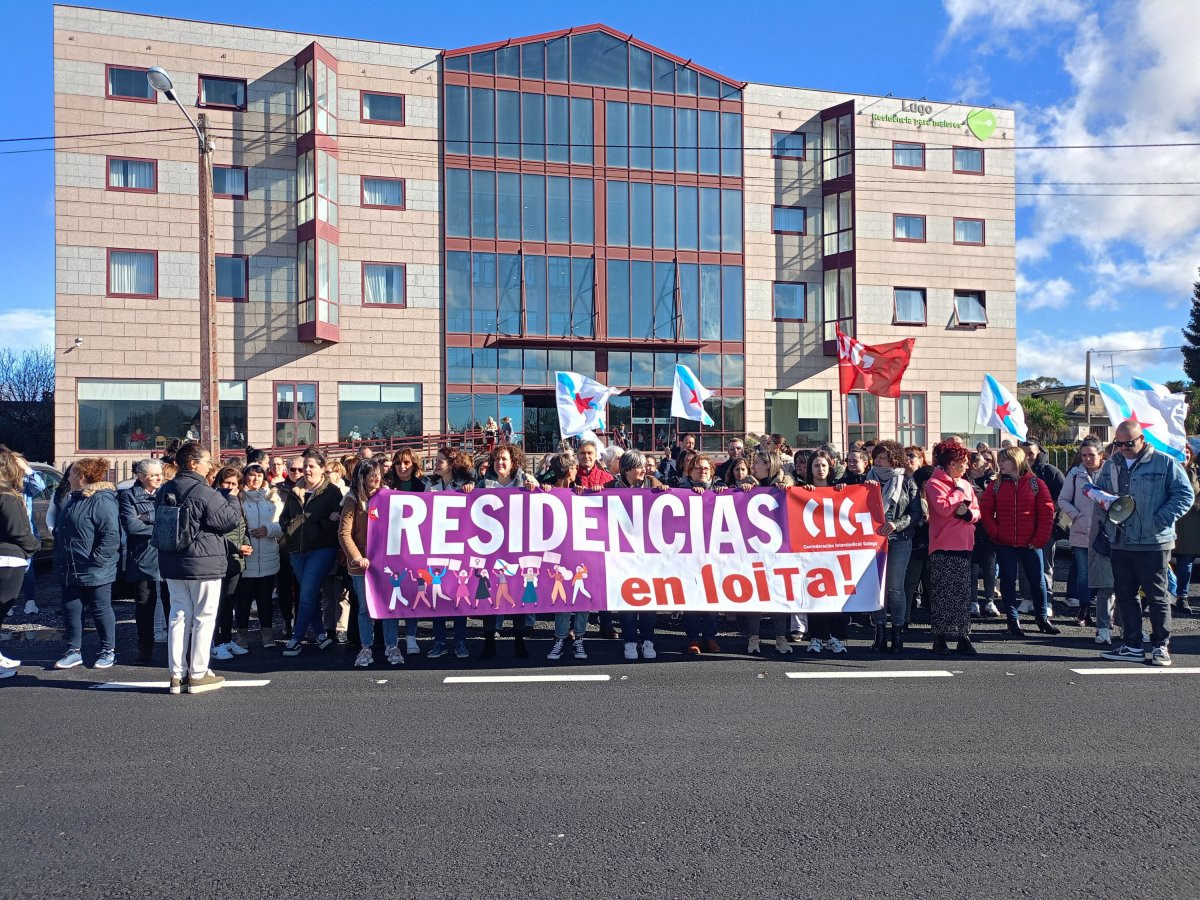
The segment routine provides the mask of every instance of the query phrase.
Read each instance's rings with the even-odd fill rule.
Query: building
[[[1039,435],[1043,440],[1067,443],[1075,442],[1091,434],[1106,442],[1110,437],[1110,425],[1107,412],[1099,391],[1094,388],[1089,389],[1081,384],[1047,388],[1031,392],[1030,396],[1042,399],[1062,407],[1068,422],[1067,428],[1057,434]],[[1088,407],[1089,401],[1091,406],[1090,415],[1092,427],[1088,427],[1089,412]]]
[[[64,347],[85,336],[83,349],[57,358],[56,441],[62,458],[93,451],[135,452],[183,433],[196,421],[199,393],[197,168],[194,138],[177,110],[150,89],[144,70],[158,64],[172,73],[181,101],[206,115],[216,139],[216,220],[222,438],[231,446],[335,442],[352,434],[440,433],[508,415],[530,449],[548,448],[556,436],[552,373],[569,368],[627,390],[610,407],[610,425],[625,424],[640,445],[653,446],[668,434],[672,366],[686,361],[716,394],[708,403],[718,432],[778,431],[795,445],[895,434],[905,443],[930,444],[949,432],[994,438],[973,421],[983,372],[1013,384],[1016,375],[1013,112],[743,82],[599,25],[451,51],[57,5],[55,12],[57,340]],[[869,343],[918,339],[900,399],[838,394],[834,336],[837,326]]]

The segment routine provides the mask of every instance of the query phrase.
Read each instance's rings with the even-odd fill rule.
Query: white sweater
[[[269,493],[265,490],[254,491],[244,490],[239,496],[247,526],[248,539],[253,549],[252,555],[246,559],[246,565],[243,578],[262,578],[276,575],[280,568],[280,547],[278,540],[282,535],[279,519],[283,508],[283,501],[272,488]],[[251,535],[254,530],[264,526],[268,529],[266,537],[258,538]]]

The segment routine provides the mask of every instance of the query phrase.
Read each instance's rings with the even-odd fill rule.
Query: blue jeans
[[[112,584],[94,586],[64,586],[62,596],[66,642],[69,650],[81,650],[83,634],[82,616],[85,606],[90,609],[101,644],[101,652],[115,650],[116,624],[115,614],[112,608]]]
[[[350,574],[355,594],[358,599],[358,624],[360,636],[360,643],[362,647],[372,647],[374,640],[374,621],[370,615],[365,594],[365,576]],[[385,648],[396,646],[398,641],[398,621],[393,618],[384,618],[380,620],[382,628]]]
[[[1072,564],[1071,573],[1072,577],[1068,585],[1068,595],[1078,600],[1083,608],[1094,602],[1093,594],[1089,591],[1088,570],[1088,547],[1072,547]]]
[[[1025,547],[1015,547],[998,545],[996,549],[1000,573],[1000,586],[1002,599],[1009,622],[1015,622],[1019,620],[1017,593],[1017,579],[1019,570],[1025,576],[1031,596],[1027,597],[1033,605],[1036,617],[1043,619],[1048,602],[1048,597],[1044,577],[1042,550]]]
[[[554,618],[555,640],[565,640],[573,629],[576,639],[583,639],[586,635],[589,613],[585,612],[563,613],[555,613]]]
[[[707,640],[715,640],[718,624],[718,613],[702,613],[692,612],[683,614],[683,621],[688,642],[695,642],[702,637]]]
[[[23,579],[21,593],[27,603],[32,601],[36,604],[37,589],[35,572],[32,559],[28,562]]]
[[[626,612],[618,614],[622,640],[628,643],[639,643],[647,641],[653,641],[657,615],[653,612]]]
[[[884,604],[882,608],[871,615],[875,625],[885,625],[890,612],[893,626],[902,627],[906,626],[907,600],[905,585],[909,561],[912,553],[912,541],[908,539],[897,539],[888,543]]]
[[[1189,592],[1193,566],[1197,557],[1190,555],[1181,554],[1176,556],[1176,582],[1175,597],[1187,598]]]
[[[300,641],[304,639],[307,630],[310,625],[318,636],[324,634],[321,605],[321,588],[324,580],[332,569],[336,556],[336,549],[331,547],[289,554],[292,569],[299,586],[298,609],[293,632],[293,640]]]

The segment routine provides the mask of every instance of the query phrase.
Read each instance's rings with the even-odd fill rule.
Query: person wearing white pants
[[[168,579],[170,594],[170,610],[168,624],[168,664],[173,684],[177,681],[182,682],[186,675],[190,686],[208,673],[217,612],[222,590],[222,581],[218,579],[209,581],[192,581]]]

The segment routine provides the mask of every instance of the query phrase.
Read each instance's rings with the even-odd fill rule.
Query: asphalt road
[[[981,658],[944,660],[917,649],[900,660],[868,658],[858,639],[851,659],[710,657],[695,661],[667,651],[655,662],[625,663],[618,642],[589,641],[591,659],[545,666],[548,634],[543,627],[529,663],[515,670],[504,641],[497,663],[414,660],[401,669],[350,670],[351,651],[337,648],[287,661],[261,650],[221,668],[229,678],[266,678],[271,683],[194,696],[89,689],[104,681],[165,679],[159,668],[49,671],[61,644],[39,641],[7,643],[4,651],[33,663],[0,686],[4,806],[0,897],[275,897],[524,898],[547,897],[1200,897],[1200,788],[1196,755],[1200,676],[1178,670],[1200,664],[1200,639],[1191,623],[1173,642],[1174,671],[1126,667],[1121,675],[1078,675],[1072,667],[1122,668],[1099,660],[1087,635],[1006,642],[996,621],[978,628]],[[607,674],[609,681],[505,684],[445,684],[446,675]],[[790,679],[784,673],[835,673],[949,670],[950,677]]]

